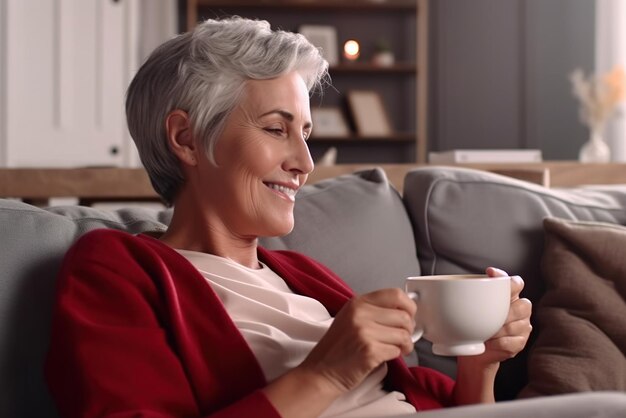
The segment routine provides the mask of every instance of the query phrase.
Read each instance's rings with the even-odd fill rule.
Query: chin
[[[280,222],[273,222],[265,228],[266,233],[263,235],[269,237],[278,237],[283,236],[289,234],[293,230],[294,226],[293,219],[287,222],[283,218]]]
[[[277,237],[281,237],[286,235],[290,233],[293,229],[293,227],[289,228],[283,228],[272,231],[270,236]]]

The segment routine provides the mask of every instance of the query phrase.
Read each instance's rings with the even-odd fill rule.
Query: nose
[[[289,156],[284,163],[283,168],[287,171],[298,174],[308,174],[312,172],[314,167],[314,163],[307,144],[303,136],[301,135],[291,141]]]

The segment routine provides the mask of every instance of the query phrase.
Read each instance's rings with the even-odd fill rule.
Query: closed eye
[[[281,128],[264,128],[265,131],[270,133],[274,135],[282,135],[284,132],[285,131]]]

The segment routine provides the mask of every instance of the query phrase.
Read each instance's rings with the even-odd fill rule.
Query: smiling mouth
[[[291,201],[295,201],[295,196],[297,192],[297,189],[288,187],[281,185],[273,183],[264,183],[268,188]]]

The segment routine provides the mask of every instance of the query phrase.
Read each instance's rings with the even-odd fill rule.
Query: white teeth
[[[269,183],[267,185],[268,187],[278,191],[287,195],[291,197],[295,197],[296,193],[296,190],[283,186],[275,184]]]

